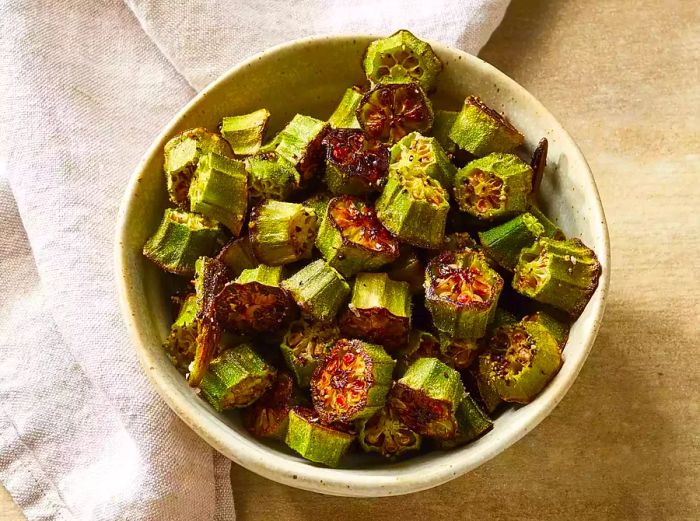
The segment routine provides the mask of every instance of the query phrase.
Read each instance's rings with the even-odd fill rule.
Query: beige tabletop
[[[325,497],[275,484],[234,465],[232,476],[238,520],[345,520],[506,519],[569,520],[578,519],[671,520],[700,519],[700,365],[694,356],[700,357],[700,10],[697,0],[514,0],[502,25],[480,55],[522,84],[555,114],[580,145],[595,174],[609,223],[612,247],[611,293],[601,332],[579,379],[551,416],[522,441],[476,471],[430,491],[403,497],[372,500]],[[0,486],[0,521],[25,519]]]

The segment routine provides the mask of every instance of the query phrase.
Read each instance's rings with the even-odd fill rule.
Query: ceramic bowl
[[[493,430],[473,443],[448,452],[433,452],[397,463],[378,462],[361,456],[349,457],[346,468],[334,469],[321,467],[300,458],[280,444],[262,442],[248,435],[236,414],[218,414],[189,388],[185,380],[171,365],[161,347],[172,319],[162,274],[141,255],[142,245],[157,227],[167,200],[162,165],[162,147],[177,132],[199,125],[215,129],[223,116],[242,114],[265,106],[272,113],[268,136],[279,129],[297,112],[326,120],[348,86],[364,81],[359,59],[373,36],[354,35],[309,38],[274,47],[234,67],[189,102],[157,136],[132,176],[121,207],[116,242],[116,270],[122,311],[140,360],[158,392],[180,418],[220,453],[251,471],[286,485],[332,495],[373,497],[411,493],[439,485],[481,465],[523,437],[550,413],[574,382],[592,346],[602,318],[609,280],[609,244],[605,219],[593,176],[580,150],[550,112],[520,85],[481,59],[435,42],[432,46],[445,65],[434,98],[436,107],[457,110],[467,94],[478,94],[489,105],[505,113],[527,138],[526,147],[531,150],[542,136],[548,137],[550,166],[541,189],[547,210],[569,237],[579,237],[597,253],[603,269],[599,286],[581,317],[574,323],[564,354],[563,368],[549,385],[530,405],[509,408],[497,418]]]

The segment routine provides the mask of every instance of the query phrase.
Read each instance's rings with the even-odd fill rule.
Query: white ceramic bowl
[[[524,436],[552,411],[573,383],[591,349],[602,318],[609,280],[609,244],[604,214],[592,174],[578,147],[549,111],[526,90],[492,66],[471,55],[434,42],[433,47],[445,65],[434,98],[437,107],[458,109],[467,94],[479,94],[487,104],[505,113],[524,134],[531,150],[542,136],[548,137],[550,167],[542,187],[547,211],[570,237],[579,237],[597,253],[603,269],[598,288],[583,314],[572,327],[562,369],[550,384],[530,405],[510,408],[497,418],[494,429],[472,444],[447,452],[434,452],[397,463],[370,464],[361,456],[349,460],[349,468],[331,469],[311,464],[278,444],[268,444],[252,438],[241,425],[236,414],[220,415],[193,393],[181,375],[171,365],[161,347],[171,320],[168,298],[163,289],[163,277],[141,254],[143,243],[156,228],[167,200],[162,169],[162,147],[177,132],[200,125],[214,129],[224,116],[246,113],[264,106],[271,111],[270,130],[275,132],[297,112],[326,119],[347,87],[364,80],[359,61],[366,46],[374,37],[364,34],[303,39],[272,48],[232,68],[184,107],[156,138],[132,176],[120,210],[116,244],[116,267],[122,311],[140,360],[159,393],[180,418],[219,452],[242,466],[272,480],[303,489],[341,496],[382,496],[404,494],[434,487],[481,465]]]

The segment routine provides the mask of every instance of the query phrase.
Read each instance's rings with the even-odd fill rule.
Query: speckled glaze
[[[162,165],[162,149],[167,140],[177,132],[200,125],[215,129],[223,116],[245,113],[263,107],[271,111],[270,132],[276,131],[297,112],[326,120],[347,87],[364,80],[359,61],[364,49],[374,37],[367,35],[343,35],[299,40],[275,47],[238,65],[204,90],[179,112],[155,140],[133,174],[122,203],[117,228],[115,257],[121,309],[144,369],[159,392],[176,414],[215,449],[249,470],[286,485],[332,495],[370,497],[405,494],[431,488],[478,467],[523,437],[550,413],[572,385],[588,355],[600,326],[608,290],[610,258],[607,226],[593,176],[577,145],[545,107],[513,80],[476,57],[437,43],[431,44],[446,66],[438,81],[438,92],[433,97],[436,107],[457,110],[467,94],[479,94],[488,105],[505,112],[526,137],[526,146],[532,149],[543,135],[549,139],[549,167],[542,188],[547,210],[569,237],[579,237],[596,251],[603,268],[599,286],[583,314],[572,327],[561,371],[539,397],[527,406],[509,408],[497,419],[493,430],[472,444],[447,452],[436,451],[404,462],[379,464],[360,455],[348,458],[348,468],[330,469],[307,462],[278,444],[268,444],[252,438],[243,428],[236,414],[220,415],[195,395],[166,357],[161,347],[172,319],[161,273],[140,254],[143,244],[157,226],[167,201]]]

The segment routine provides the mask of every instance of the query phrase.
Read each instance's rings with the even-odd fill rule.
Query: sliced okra
[[[427,267],[425,284],[426,296],[426,305],[432,316],[435,327],[453,338],[462,339],[474,339],[482,337],[485,333],[489,322],[493,319],[498,299],[503,286],[503,280],[499,274],[490,268],[483,254],[477,251],[465,251],[456,252],[445,252],[431,260]]]
[[[218,411],[249,406],[263,395],[271,386],[276,375],[276,369],[263,360],[249,344],[243,344],[234,348],[226,350],[210,363],[209,369],[200,383],[200,389],[203,397]]]
[[[356,115],[356,111],[359,106],[363,93],[359,87],[354,86],[346,90],[338,105],[328,120],[328,122],[332,128],[360,128]]]
[[[439,248],[444,240],[447,215],[450,207],[448,194],[436,180],[427,176],[423,172],[410,170],[402,173],[390,171],[386,184],[376,204],[377,216],[386,229],[403,242],[419,247],[431,249]]]
[[[413,329],[410,333],[407,345],[397,353],[397,363],[395,369],[395,374],[400,377],[404,375],[406,371],[414,362],[420,358],[439,358],[441,354],[439,341],[432,333],[418,329]]]
[[[196,296],[192,294],[186,297],[182,303],[175,321],[172,325],[168,336],[163,346],[167,353],[173,364],[181,373],[185,374],[194,358],[196,350],[197,324],[196,316],[197,312]]]
[[[403,245],[400,249],[400,256],[393,262],[385,267],[390,278],[395,281],[402,281],[408,283],[412,294],[416,294],[423,291],[423,284],[425,267],[421,259],[413,248],[408,245]]]
[[[449,133],[458,115],[458,111],[436,110],[434,114],[434,119],[431,133],[447,154],[454,154],[457,148],[455,142],[449,137]]]
[[[580,315],[597,287],[601,269],[595,253],[578,239],[563,241],[545,238],[540,238],[531,248],[523,249],[519,258],[512,284],[513,288],[521,294],[542,303],[548,304],[564,311],[574,318]]]
[[[364,270],[374,270],[398,258],[400,253],[398,241],[389,233],[379,221],[373,208],[357,197],[349,196],[341,196],[332,199],[329,203],[316,240],[316,246],[329,264],[347,277]]]
[[[367,137],[361,129],[346,129],[342,128],[329,131],[324,138],[323,142],[325,149],[325,180],[329,190],[334,194],[342,194],[361,195],[380,190],[385,179],[389,163],[389,151],[381,142]]]
[[[465,101],[449,132],[449,137],[461,148],[476,156],[480,157],[497,152],[507,152],[524,143],[524,137],[508,120],[505,116],[489,107],[477,96],[468,96]]]
[[[318,414],[312,409],[304,407],[295,407],[290,410],[289,415],[288,427],[285,442],[290,448],[306,459],[332,467],[337,467],[345,454],[356,437],[354,433],[337,425],[325,425],[321,423]]]
[[[351,301],[348,307],[341,315],[339,319],[340,332],[347,338],[357,338],[381,345],[388,350],[394,351],[407,343],[411,324],[411,297],[409,283],[391,280],[386,273],[358,273],[355,279]]]
[[[558,240],[565,240],[565,236],[562,230],[535,204],[531,203],[527,210],[530,213],[541,223],[544,228],[544,236],[550,238]]]
[[[256,258],[266,265],[280,265],[310,258],[318,228],[317,218],[314,212],[301,204],[271,200],[266,200],[255,206],[251,211],[249,227],[251,245]]]
[[[475,378],[478,394],[485,409],[488,414],[493,414],[505,403],[499,395],[493,384],[488,377],[488,372],[481,374],[481,361],[476,367],[472,367],[471,371]]]
[[[395,458],[411,451],[420,450],[422,437],[402,422],[393,409],[385,406],[369,418],[359,421],[358,441],[365,452],[376,452],[387,458]]]
[[[242,416],[243,424],[247,430],[257,438],[271,438],[283,441],[286,435],[288,425],[289,413],[293,404],[294,392],[294,384],[291,376],[285,372],[278,372],[272,385],[261,397],[243,411]]]
[[[167,208],[160,224],[153,236],[145,243],[142,254],[162,269],[171,273],[186,276],[194,275],[196,261],[199,257],[212,255],[223,245],[226,239],[226,234],[216,221],[200,215],[172,208]]]
[[[470,162],[456,173],[454,195],[460,210],[480,219],[487,220],[504,217],[526,211],[528,204],[528,199],[532,186],[532,169],[515,155],[496,153]]]
[[[555,318],[549,314],[541,311],[538,311],[523,317],[523,321],[529,321],[538,323],[545,327],[556,340],[561,349],[563,349],[568,339],[570,326],[569,325]]]
[[[390,36],[373,41],[368,47],[363,58],[363,68],[367,77],[373,84],[382,83],[402,83],[415,82],[421,85],[425,91],[430,91],[434,88],[437,77],[442,69],[442,63],[428,43],[419,39],[407,30],[400,30]]]
[[[440,351],[439,359],[449,366],[459,370],[463,370],[469,367],[477,358],[481,349],[481,345],[477,339],[464,339],[454,338],[444,333],[439,333]]]
[[[304,206],[314,211],[317,217],[319,225],[325,215],[330,201],[334,197],[328,192],[322,191],[316,193],[302,202]]]
[[[468,392],[463,398],[456,411],[457,433],[455,438],[450,440],[442,440],[437,443],[441,449],[449,449],[466,444],[478,438],[487,432],[493,427],[493,423],[486,413],[482,410]]]
[[[502,224],[478,233],[481,245],[485,253],[503,268],[512,272],[518,261],[519,256],[522,249],[531,247],[539,237],[543,236],[545,232],[543,225],[530,213],[525,212]]]
[[[311,394],[314,407],[323,423],[349,422],[371,416],[384,406],[387,394],[392,384],[392,375],[395,363],[381,346],[355,339],[351,340],[342,339],[337,341],[332,350],[324,357],[315,370],[310,383]]]
[[[453,186],[456,169],[435,137],[426,137],[417,132],[412,132],[394,144],[391,149],[390,168],[401,173],[407,171],[420,171],[439,182],[442,187],[447,189]]]
[[[332,348],[340,336],[338,328],[334,325],[302,318],[291,323],[285,334],[280,347],[283,358],[287,366],[293,373],[298,386],[302,388],[308,388],[311,377],[319,362]]]
[[[237,277],[246,269],[251,269],[257,267],[260,263],[256,258],[253,252],[249,236],[246,236],[236,239],[228,243],[218,254],[216,258],[227,266],[232,277]]]
[[[268,110],[263,108],[248,114],[223,118],[221,123],[220,130],[222,137],[229,143],[235,155],[251,155],[257,153],[261,147],[265,131],[270,114]]]
[[[300,188],[301,178],[299,173],[291,162],[272,151],[273,152],[261,152],[246,158],[246,167],[249,177],[251,199],[255,200],[266,199],[286,200]]]
[[[323,322],[328,322],[334,319],[342,305],[344,304],[350,293],[349,285],[338,271],[329,265],[322,259],[318,259],[303,268],[289,278],[283,281],[281,285],[292,297],[305,316]]]
[[[321,167],[323,160],[322,140],[329,128],[327,123],[305,115],[297,114],[280,133],[279,142],[275,149],[278,155],[291,162],[301,175],[302,183],[308,183]]]

